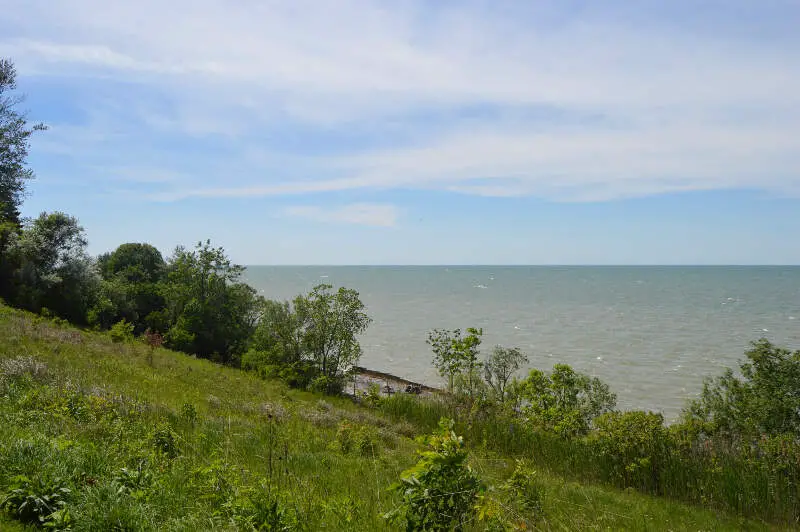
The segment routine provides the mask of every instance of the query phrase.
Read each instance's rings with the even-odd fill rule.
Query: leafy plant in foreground
[[[400,481],[389,488],[403,496],[400,506],[391,512],[387,513],[384,517],[394,524],[402,526],[405,522],[406,531],[427,530],[433,531],[460,530],[473,516],[478,494],[483,488],[481,481],[467,463],[467,454],[462,437],[456,435],[453,430],[454,422],[443,418],[440,422],[438,431],[432,435],[420,439],[428,448],[418,452],[419,460],[417,464],[402,473]]]
[[[43,525],[52,520],[53,514],[65,506],[71,491],[60,479],[54,479],[49,482],[39,476],[31,478],[21,475],[11,478],[11,485],[7,495],[0,503],[0,507],[22,522],[34,524]]]

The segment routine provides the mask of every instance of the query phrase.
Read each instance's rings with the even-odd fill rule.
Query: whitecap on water
[[[484,289],[488,288],[487,286],[482,284],[472,286],[475,288]]]
[[[790,320],[794,320],[797,318],[793,316],[789,316],[788,319]]]
[[[599,361],[603,361],[603,357],[601,356],[599,356],[595,358]]]
[[[769,332],[769,330],[765,328],[762,328],[762,332]]]

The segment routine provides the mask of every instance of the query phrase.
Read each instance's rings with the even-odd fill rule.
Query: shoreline
[[[366,392],[371,384],[379,384],[382,395],[390,395],[394,393],[413,393],[419,395],[430,395],[443,393],[443,390],[388,373],[359,366],[354,366],[355,380],[354,387],[356,391]]]

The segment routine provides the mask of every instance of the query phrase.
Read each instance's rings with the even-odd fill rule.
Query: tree
[[[484,374],[484,378],[494,392],[497,399],[502,403],[505,399],[507,386],[509,381],[522,365],[528,362],[528,357],[517,348],[505,348],[501,346],[495,346],[490,357],[483,363]]]
[[[530,423],[539,428],[565,436],[585,435],[589,430],[593,419],[605,413],[613,410],[616,404],[616,396],[610,392],[608,385],[597,379],[575,371],[567,364],[556,364],[550,376],[537,369],[531,370],[528,376],[521,384],[521,394],[524,402],[523,413]]]
[[[356,336],[364,333],[371,322],[360,299],[357,291],[342,287],[332,293],[332,286],[327,284],[319,284],[306,296],[295,299],[295,311],[307,321],[303,338],[303,347],[315,365],[324,382],[322,386],[328,393],[333,393],[342,388],[346,376],[361,357],[362,350]]]
[[[275,365],[291,365],[299,362],[304,358],[303,347],[305,328],[307,324],[307,317],[296,310],[299,306],[301,312],[308,307],[302,303],[293,305],[288,301],[281,302],[269,300],[264,300],[262,304],[257,326],[249,344],[251,348],[263,354],[265,363]]]
[[[10,252],[19,266],[15,276],[13,301],[18,305],[37,312],[46,307],[58,315],[76,323],[84,323],[88,310],[94,301],[98,282],[91,259],[86,252],[87,241],[84,230],[75,218],[60,212],[50,214],[43,213],[24,228]]]
[[[800,437],[800,350],[794,352],[774,345],[765,338],[751,344],[751,348],[745,353],[747,360],[740,365],[741,377],[737,376],[729,369],[721,376],[705,382],[701,396],[692,402],[684,412],[684,421],[699,421],[709,435],[719,435],[729,438],[736,438],[766,435],[774,436],[786,434]]]
[[[101,273],[105,279],[120,277],[129,283],[157,282],[163,278],[166,264],[160,251],[152,245],[144,243],[128,243],[120,245],[115,251],[98,257],[98,265]]]
[[[222,248],[212,248],[210,241],[198,243],[193,252],[178,246],[169,262],[165,291],[169,328],[165,338],[168,345],[173,348],[230,363],[245,350],[248,341],[257,323],[259,300],[253,288],[239,281],[244,268],[231,262]]]
[[[46,129],[43,124],[29,125],[25,114],[18,111],[17,107],[24,99],[21,95],[13,96],[8,94],[16,88],[16,70],[10,59],[0,59],[0,297],[10,297],[11,279],[15,266],[9,255],[9,249],[21,230],[22,226],[19,209],[24,198],[26,182],[34,177],[34,172],[26,165],[30,144],[30,138],[34,132]]]
[[[26,165],[30,144],[30,138],[34,132],[46,129],[43,124],[29,125],[25,114],[18,111],[17,106],[25,99],[21,96],[12,96],[7,93],[16,89],[16,69],[11,59],[0,59],[0,222],[10,222],[21,227],[19,208],[24,196],[26,182],[34,177],[34,172]]]
[[[459,374],[463,375],[468,394],[472,396],[477,371],[480,367],[481,363],[478,358],[483,330],[475,328],[468,328],[464,337],[460,329],[451,330],[441,329],[435,329],[429,333],[427,342],[431,347],[434,354],[433,362],[435,367],[439,370],[440,375],[448,379],[448,390],[453,393],[456,379]]]
[[[165,305],[163,281],[166,271],[166,264],[159,250],[148,244],[128,243],[120,245],[115,251],[98,256],[98,268],[103,278],[97,303],[90,313],[90,323],[106,328],[122,319],[133,323],[137,334],[154,325],[147,318],[153,313],[158,313]]]

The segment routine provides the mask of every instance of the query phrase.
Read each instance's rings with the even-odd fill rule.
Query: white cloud
[[[303,218],[325,223],[341,223],[385,227],[391,227],[396,224],[398,213],[395,206],[386,204],[356,203],[336,208],[326,208],[315,206],[297,206],[287,207],[283,213],[288,216]]]
[[[0,47],[17,60],[21,71],[55,78],[108,77],[156,92],[171,103],[155,110],[135,101],[141,121],[154,132],[179,132],[196,138],[218,133],[239,139],[243,155],[264,141],[253,136],[264,127],[283,122],[333,134],[365,126],[378,138],[390,124],[402,123],[405,139],[394,148],[351,145],[347,155],[318,155],[310,144],[307,173],[315,178],[298,180],[259,164],[246,165],[233,180],[227,171],[210,169],[189,186],[156,189],[151,196],[163,199],[299,194],[360,188],[432,188],[484,195],[535,195],[565,201],[591,201],[683,190],[753,188],[781,192],[800,188],[800,41],[777,24],[773,35],[751,38],[721,24],[691,29],[623,16],[599,5],[570,13],[557,2],[509,4],[503,11],[492,3],[464,2],[445,7],[429,2],[386,3],[378,0],[282,1],[176,0],[165,5],[151,0],[132,2],[10,0],[16,30],[0,40]],[[473,107],[497,110],[466,119],[459,112]],[[800,15],[798,5],[786,1],[782,18]],[[695,3],[672,4],[691,16]],[[448,116],[435,124],[424,117],[438,113]],[[115,129],[104,120],[94,125],[114,134]],[[752,2],[747,9],[767,9]]]

